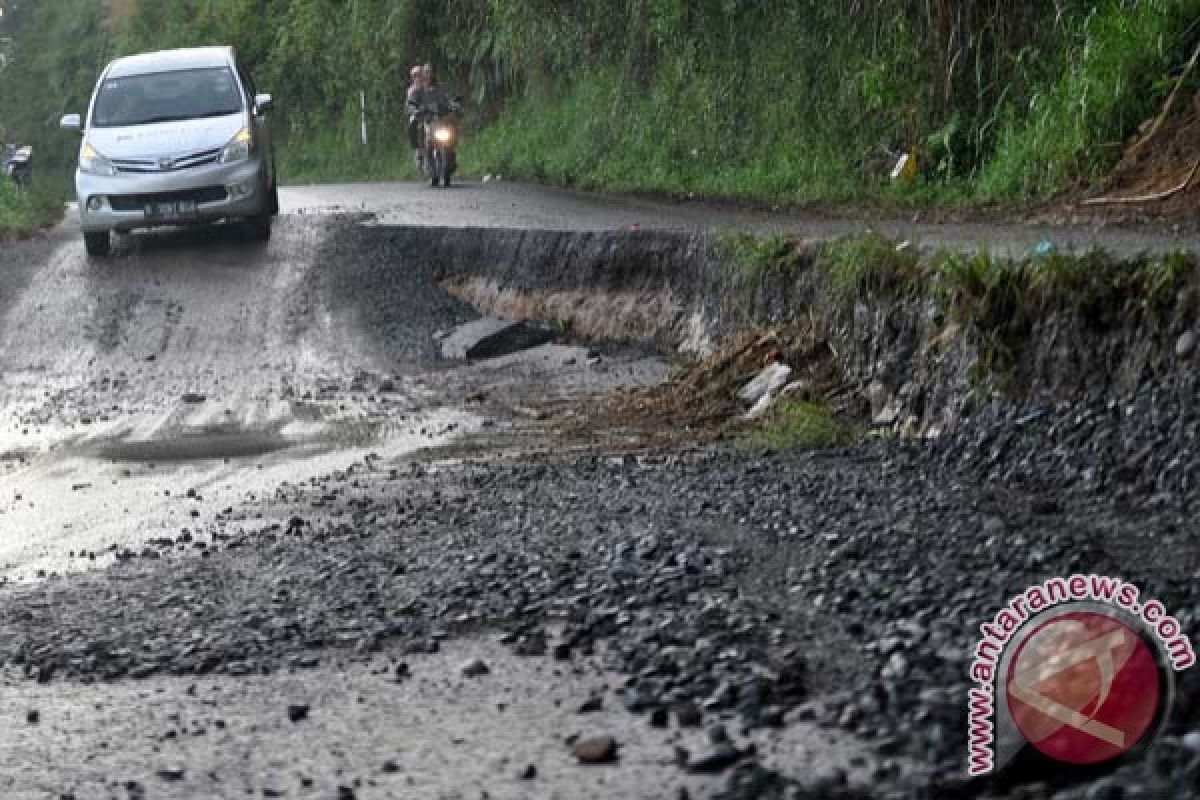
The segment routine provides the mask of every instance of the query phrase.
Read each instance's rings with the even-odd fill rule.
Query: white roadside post
[[[368,143],[368,136],[365,112],[365,91],[360,90],[360,118],[361,140],[363,146],[366,147]]]

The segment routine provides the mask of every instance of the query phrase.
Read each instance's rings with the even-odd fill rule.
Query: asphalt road
[[[556,344],[498,364],[457,365],[438,359],[436,335],[476,314],[437,287],[428,266],[361,242],[358,225],[508,226],[590,230],[634,227],[746,229],[824,237],[871,227],[937,247],[993,245],[1018,251],[1049,237],[1064,247],[1097,244],[1119,252],[1198,246],[1198,241],[1128,232],[922,225],[790,217],[488,183],[437,191],[419,185],[385,184],[288,188],[272,242],[264,247],[224,229],[123,236],[112,259],[91,263],[69,224],[0,252],[0,627],[11,668],[0,674],[0,797],[465,797],[657,797],[714,796],[722,782],[678,770],[675,744],[697,753],[711,744],[701,732],[676,729],[652,734],[645,718],[618,713],[582,717],[573,710],[589,693],[608,693],[658,670],[644,649],[674,635],[672,650],[695,650],[705,669],[681,672],[673,691],[712,691],[722,668],[765,670],[755,655],[784,640],[777,615],[743,607],[755,584],[733,582],[725,562],[758,557],[778,581],[821,580],[806,549],[783,560],[756,536],[789,535],[781,511],[828,526],[815,547],[834,548],[840,519],[862,530],[892,528],[890,502],[915,514],[922,501],[906,495],[922,469],[877,467],[862,453],[830,465],[802,460],[783,468],[724,461],[710,481],[703,462],[684,471],[668,465],[531,462],[488,489],[489,474],[454,471],[464,455],[510,456],[556,443],[525,442],[514,412],[528,395],[603,389],[658,380],[666,366],[635,351],[608,348],[598,369],[584,348]],[[812,714],[734,739],[758,747],[757,760],[796,779],[843,770],[855,784],[901,769],[868,756],[859,731],[814,726]],[[550,603],[533,588],[556,600],[562,621],[593,602],[589,615],[637,630],[637,645],[585,653],[564,664],[518,658],[496,644],[495,620],[539,616]],[[612,733],[625,745],[618,767],[581,768],[562,741],[577,734]],[[976,527],[982,501],[972,485],[934,502],[947,534]],[[441,653],[412,654],[408,638],[447,638]],[[476,656],[490,663],[490,676],[466,679],[458,665]],[[1110,523],[1114,540],[1148,519],[1120,518]],[[312,706],[312,725],[286,718],[292,704]],[[807,633],[832,653],[844,632]],[[1081,539],[1098,512],[1089,505],[1074,527]],[[905,599],[908,627],[930,622]],[[1051,536],[1037,519],[1021,518],[1035,536]],[[995,561],[992,538],[972,558]],[[411,663],[411,681],[395,680],[399,662]],[[833,502],[805,499],[823,485]],[[230,546],[246,537],[248,556]],[[490,436],[505,449],[485,453]],[[536,763],[536,781],[519,777]]]
[[[907,215],[871,214],[844,216],[806,212],[757,211],[703,202],[668,202],[629,197],[601,195],[515,183],[462,183],[446,191],[432,191],[423,185],[388,183],[294,187],[286,191],[280,202],[287,211],[359,211],[377,214],[380,224],[468,226],[590,231],[622,229],[721,230],[794,235],[818,240],[873,231],[924,247],[969,250],[987,248],[1000,254],[1019,256],[1045,241],[1063,250],[1076,251],[1096,247],[1121,255],[1182,249],[1200,253],[1200,235],[1080,224],[930,222],[917,213]]]
[[[323,199],[356,197],[355,190],[284,190],[285,209],[269,247],[250,242],[236,229],[214,228],[121,236],[112,259],[88,261],[68,220],[39,241],[18,244],[4,254],[0,316],[0,530],[0,579],[20,581],[51,573],[105,565],[119,548],[133,548],[171,528],[187,527],[188,509],[164,482],[205,490],[214,501],[232,503],[296,478],[351,464],[369,453],[386,459],[446,445],[462,435],[479,431],[485,418],[463,398],[496,389],[517,406],[524,386],[539,390],[597,388],[652,379],[663,367],[636,354],[619,355],[600,373],[587,367],[586,350],[551,345],[528,355],[468,367],[440,361],[435,336],[478,314],[442,291],[421,264],[391,263],[385,253],[358,252],[353,218],[327,214]],[[434,194],[423,187],[395,186],[395,203]],[[631,370],[608,369],[629,360]]]

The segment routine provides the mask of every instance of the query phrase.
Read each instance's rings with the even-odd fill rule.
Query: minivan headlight
[[[116,174],[116,169],[107,157],[98,152],[90,143],[85,143],[81,150],[79,160],[79,171],[89,174],[101,176],[112,176]]]
[[[223,148],[220,158],[220,163],[232,163],[245,160],[250,157],[252,138],[249,128],[244,127]]]

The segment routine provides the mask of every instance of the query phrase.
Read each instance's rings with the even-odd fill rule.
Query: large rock
[[[441,341],[442,356],[447,359],[459,360],[468,359],[485,359],[506,355],[547,343],[553,339],[553,333],[545,329],[532,326],[526,323],[492,317],[484,317],[456,328]]]

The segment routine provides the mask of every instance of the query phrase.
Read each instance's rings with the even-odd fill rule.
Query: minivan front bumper
[[[216,164],[163,173],[120,173],[107,177],[76,171],[76,190],[82,230],[89,233],[108,231],[128,232],[135,229],[203,222],[262,214],[270,211],[265,165],[261,158],[255,157],[232,164]],[[148,214],[147,207],[179,202],[194,203],[194,213],[184,218],[162,218]]]

